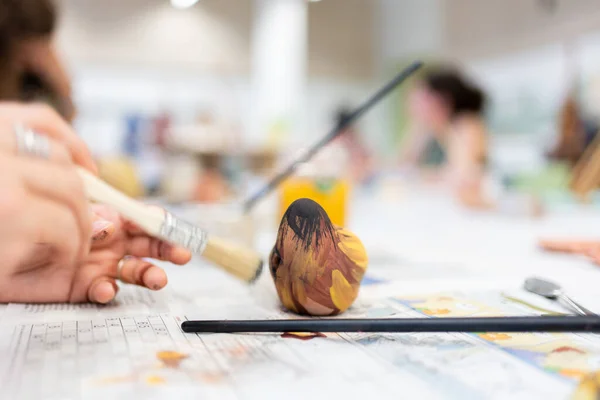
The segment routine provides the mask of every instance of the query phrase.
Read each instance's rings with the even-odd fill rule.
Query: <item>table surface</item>
[[[307,341],[273,335],[182,334],[178,325],[185,319],[292,318],[281,309],[268,272],[251,288],[196,259],[189,266],[179,267],[163,264],[169,275],[168,289],[155,294],[126,286],[115,303],[107,307],[88,306],[11,304],[4,307],[0,327],[0,342],[6,355],[0,363],[4,391],[10,399],[39,397],[63,399],[90,398],[215,398],[219,399],[356,397],[372,395],[378,398],[461,398],[570,398],[583,374],[600,368],[600,342],[595,335],[508,334],[330,334]],[[349,227],[364,241],[371,262],[358,301],[343,317],[425,317],[538,314],[544,310],[568,312],[560,306],[522,291],[523,280],[534,274],[560,283],[566,291],[590,309],[600,312],[600,299],[596,297],[600,270],[585,258],[545,253],[536,248],[540,237],[597,237],[598,215],[596,208],[557,203],[541,219],[507,213],[485,213],[462,209],[435,189],[389,184],[356,195],[352,203]],[[260,251],[267,255],[276,235],[272,224],[265,224],[256,241]]]

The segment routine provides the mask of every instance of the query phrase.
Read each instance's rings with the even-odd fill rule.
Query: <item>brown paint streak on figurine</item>
[[[304,198],[297,200],[289,206],[281,221],[275,246],[271,252],[269,260],[270,269],[280,300],[287,309],[298,314],[320,316],[336,315],[345,312],[352,304],[358,295],[360,284],[367,268],[368,260],[365,248],[358,237],[345,229],[333,225],[324,209],[317,202]]]

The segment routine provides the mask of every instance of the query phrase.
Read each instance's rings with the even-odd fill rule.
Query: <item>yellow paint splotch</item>
[[[356,292],[344,276],[339,270],[332,270],[332,286],[330,289],[330,295],[332,300],[334,304],[339,310],[343,311],[347,309],[353,302],[356,295]]]
[[[350,259],[358,266],[363,269],[366,269],[368,264],[368,258],[366,250],[364,246],[358,237],[351,233],[345,230],[341,229],[337,231],[340,240],[338,244],[338,248]]]
[[[161,385],[166,383],[166,381],[163,377],[156,375],[147,376],[145,380],[146,384],[154,386],[155,385]]]
[[[176,368],[180,366],[181,362],[185,359],[189,357],[187,354],[174,351],[161,351],[156,354],[156,356],[166,367]]]

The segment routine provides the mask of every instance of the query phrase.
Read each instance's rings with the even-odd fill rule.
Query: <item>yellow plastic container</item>
[[[347,219],[347,211],[350,188],[350,184],[347,180],[340,178],[331,178],[303,177],[302,176],[288,178],[281,186],[280,195],[279,217],[281,218],[289,206],[296,200],[302,198],[309,198],[320,204],[328,214],[332,223],[342,227],[346,225]]]
[[[326,148],[310,162],[299,167],[296,173],[281,184],[279,190],[279,218],[281,218],[289,206],[296,200],[302,198],[308,198],[320,204],[328,214],[333,224],[343,227],[347,225],[351,187],[351,182],[347,177],[345,173],[347,163],[346,154],[342,148],[330,145]]]

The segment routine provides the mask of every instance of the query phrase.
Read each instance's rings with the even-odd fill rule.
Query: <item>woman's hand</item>
[[[125,220],[116,212],[105,206],[92,206],[97,219],[96,225],[98,230],[90,252],[86,258],[77,268],[73,281],[72,290],[68,300],[72,302],[82,302],[89,301],[103,303],[111,301],[117,293],[118,289],[116,280],[145,287],[152,290],[159,290],[167,284],[167,277],[164,271],[142,258],[151,258],[167,261],[181,265],[189,262],[192,256],[188,250],[173,246],[163,241],[149,236],[133,224]]]
[[[16,156],[17,152],[17,146],[14,134],[14,125],[18,123],[52,139],[52,148],[50,152],[50,161],[61,164],[70,164],[74,163],[87,169],[97,175],[98,169],[86,144],[73,130],[69,124],[55,111],[49,106],[41,104],[31,104],[25,105],[18,103],[11,103],[5,102],[0,104],[0,153]]]
[[[62,119],[48,107],[35,105],[22,105],[14,103],[0,103],[0,194],[0,255],[2,262],[0,273],[0,301],[13,301],[26,295],[37,286],[47,284],[54,297],[62,291],[69,293],[70,280],[65,272],[73,269],[89,252],[92,233],[92,216],[82,182],[74,167],[75,162],[95,172],[95,167],[87,148]],[[15,128],[16,123],[35,130],[49,139],[49,153],[47,158],[20,153]],[[44,278],[60,270],[65,283],[44,282]]]
[[[106,303],[114,299],[118,291],[117,280],[155,290],[163,288],[167,283],[167,277],[162,269],[141,258],[151,258],[168,261],[181,265],[190,261],[191,253],[184,249],[173,246],[147,235],[134,225],[121,218],[119,214],[104,206],[92,206],[94,222],[91,249],[83,259],[75,264],[57,262],[52,249],[46,245],[36,245],[36,250],[24,264],[27,267],[13,268],[8,275],[6,269],[0,283],[0,302],[67,302],[76,303],[87,302]]]
[[[539,247],[544,250],[550,252],[570,254],[577,255],[581,255],[586,257],[595,264],[600,266],[600,241],[590,240],[565,239],[551,240],[545,239],[538,242]]]
[[[123,220],[115,213],[101,207],[91,208],[86,196],[82,180],[73,165],[79,164],[95,172],[95,167],[87,149],[62,119],[48,107],[0,103],[0,171],[0,242],[0,255],[2,262],[0,273],[0,302],[109,302],[117,293],[116,280],[141,285],[157,291],[167,283],[165,272],[137,257],[151,257],[179,264],[187,263],[192,257],[189,252],[148,236],[139,229]],[[49,139],[49,153],[41,156],[20,153],[14,123],[22,124]]]

